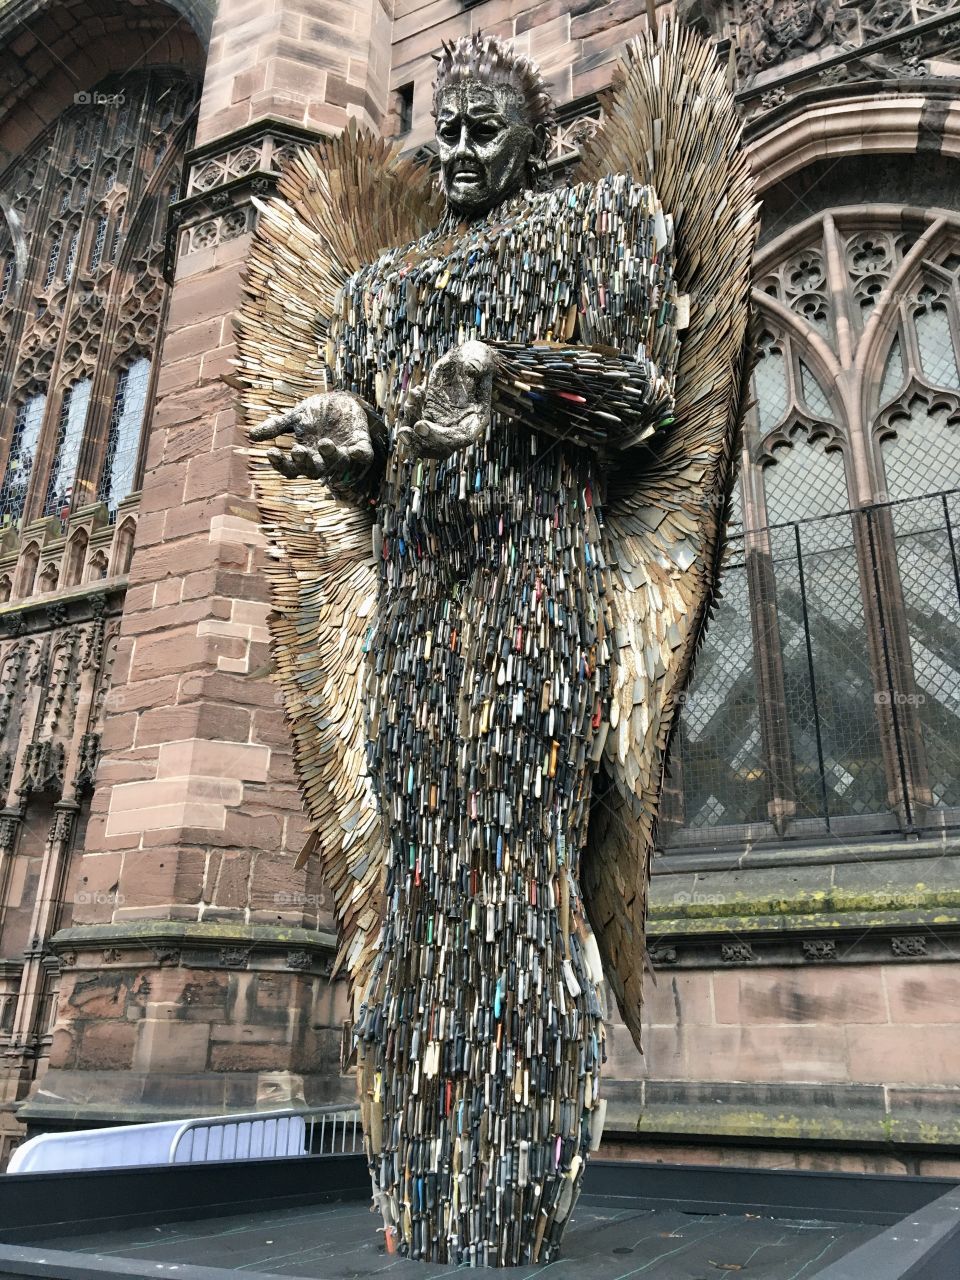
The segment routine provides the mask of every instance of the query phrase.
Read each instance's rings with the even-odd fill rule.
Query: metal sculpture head
[[[534,186],[544,170],[549,125],[553,118],[553,103],[537,65],[527,58],[514,53],[507,43],[495,37],[476,34],[443,46],[435,79],[433,106],[441,168],[441,181],[448,205],[455,214],[476,218],[528,186]]]

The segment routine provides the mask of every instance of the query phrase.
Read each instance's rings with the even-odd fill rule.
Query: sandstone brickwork
[[[175,67],[197,85],[198,105],[177,191],[163,195],[163,260],[152,264],[162,343],[136,491],[111,524],[90,493],[111,409],[107,383],[97,386],[95,431],[77,472],[87,504],[72,511],[68,531],[33,518],[0,545],[0,1050],[0,1155],[30,1129],[346,1099],[354,1086],[339,1068],[346,999],[330,972],[334,942],[325,891],[313,870],[291,870],[305,830],[278,690],[270,681],[263,552],[234,405],[232,321],[256,212],[292,147],[356,121],[428,156],[433,55],[441,42],[478,29],[507,37],[541,63],[561,107],[550,161],[560,172],[595,124],[623,42],[646,24],[645,0],[276,0],[24,0],[0,6],[0,170],[27,152],[75,99],[113,75]],[[779,795],[769,806],[766,844],[671,853],[654,866],[647,1040],[641,1060],[616,1022],[610,1028],[608,1153],[639,1157],[953,1174],[960,1048],[954,993],[960,928],[955,827],[809,834],[777,843],[798,807]],[[837,423],[868,421],[892,326],[900,325],[914,383],[925,372],[906,335],[910,312],[863,301],[892,293],[908,308],[917,271],[939,280],[960,248],[960,27],[950,7],[915,0],[885,6],[854,0],[830,30],[813,23],[801,40],[766,7],[680,2],[664,6],[714,36],[736,79],[751,161],[766,204],[759,308],[787,351],[805,317],[826,325],[802,350],[835,414],[831,424],[851,502],[883,499],[882,443],[899,430],[895,413],[848,442]],[[762,524],[760,467],[794,446],[789,423],[762,457],[759,421],[750,420],[745,519]],[[922,820],[938,798],[914,757],[920,712],[904,712],[903,776]],[[48,324],[19,298],[11,265],[0,313],[5,336]],[[886,276],[866,276],[856,235],[870,228],[897,248]],[[778,763],[791,754],[782,700],[765,707],[759,732]],[[8,459],[16,386],[1,385],[0,469]],[[898,673],[913,669],[908,641],[892,636],[887,660]],[[810,250],[820,255],[822,283],[793,289],[789,272],[810,271]],[[107,641],[83,668],[83,636],[100,626]],[[773,606],[751,620],[760,638],[777,634]],[[886,768],[897,770],[896,742],[881,716]],[[49,432],[37,454],[42,470],[54,457]],[[35,241],[34,277],[50,244]],[[71,631],[78,647],[57,658]]]

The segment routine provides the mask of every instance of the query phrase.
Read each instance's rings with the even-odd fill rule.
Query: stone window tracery
[[[148,396],[151,368],[150,361],[145,357],[139,357],[117,373],[104,467],[98,491],[99,501],[106,503],[111,520],[115,520],[119,503],[132,489],[140,435]]]
[[[745,424],[742,524],[733,526],[723,603],[705,646],[677,736],[682,816],[670,815],[664,840],[673,846],[818,831],[880,831],[903,825],[960,824],[960,264],[960,218],[913,209],[871,212],[860,207],[817,215],[770,244],[759,257],[755,300],[760,321],[753,405]]]
[[[15,267],[15,256],[11,246],[2,251],[0,274],[0,306],[6,300],[12,283]]]
[[[23,512],[44,416],[46,397],[45,393],[36,393],[16,406],[13,435],[8,453],[6,469],[0,492],[0,524],[3,528],[18,524]]]
[[[0,333],[4,338],[0,380],[0,438],[0,575],[8,574],[20,599],[42,583],[48,588],[86,580],[86,567],[71,562],[77,530],[84,528],[90,555],[103,550],[108,564],[116,558],[94,532],[126,511],[139,483],[139,460],[152,390],[151,369],[167,296],[161,274],[169,191],[178,192],[183,154],[191,139],[197,86],[173,70],[132,74],[80,96],[0,178],[0,206],[6,211],[8,236],[0,237]],[[22,546],[40,545],[40,558],[33,572],[17,570]],[[37,535],[31,526],[50,517],[60,521]]]
[[[43,516],[58,516],[65,527],[70,512],[76,468],[90,403],[91,383],[89,379],[82,379],[68,388],[62,400],[55,450],[43,508]]]

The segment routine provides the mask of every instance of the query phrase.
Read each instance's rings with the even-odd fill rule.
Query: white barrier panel
[[[171,1121],[59,1133],[42,1134],[26,1141],[13,1152],[7,1170],[9,1174],[51,1171],[77,1170],[144,1165],[168,1164],[170,1160],[171,1143],[183,1127],[183,1121]]]
[[[7,1173],[81,1170],[224,1160],[244,1160],[271,1157],[306,1156],[306,1118],[301,1114],[282,1112],[180,1120],[39,1135],[21,1144],[11,1156]]]

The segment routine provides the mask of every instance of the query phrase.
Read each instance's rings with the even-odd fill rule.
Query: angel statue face
[[[470,216],[481,216],[528,185],[544,150],[545,130],[535,125],[521,93],[508,84],[488,84],[477,78],[458,82],[439,92],[436,107],[436,135],[439,148],[442,186],[449,206],[454,212]]]

